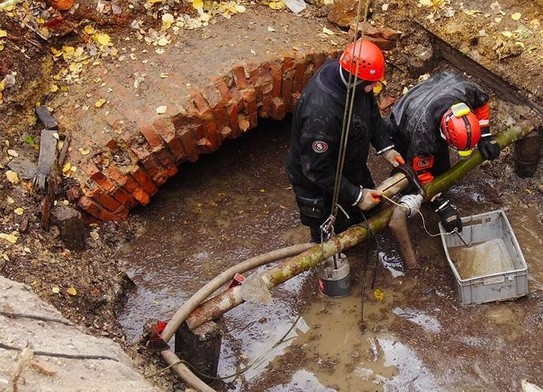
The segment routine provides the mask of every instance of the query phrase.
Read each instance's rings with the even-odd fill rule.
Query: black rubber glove
[[[446,231],[449,233],[456,229],[460,233],[462,230],[462,224],[461,219],[456,208],[452,206],[449,200],[444,198],[439,198],[432,202],[432,205],[436,208],[435,212],[439,215],[441,223]]]
[[[478,149],[485,160],[493,160],[499,157],[501,149],[498,143],[494,139],[492,135],[488,135],[486,136],[482,136],[478,143]]]

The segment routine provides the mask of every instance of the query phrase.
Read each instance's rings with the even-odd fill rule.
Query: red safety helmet
[[[453,147],[458,150],[468,150],[474,148],[477,144],[481,136],[481,130],[478,119],[465,103],[459,103],[451,106],[442,117],[440,126],[441,136]]]
[[[380,80],[384,77],[385,63],[385,58],[378,46],[371,42],[366,40],[358,39],[355,43],[351,43],[345,50],[341,56],[339,61],[342,68],[359,78],[365,81],[375,82]]]

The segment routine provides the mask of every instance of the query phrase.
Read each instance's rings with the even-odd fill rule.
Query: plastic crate
[[[513,299],[528,294],[527,267],[524,257],[508,220],[503,210],[489,212],[462,218],[463,229],[461,233],[447,234],[440,222],[439,227],[443,246],[448,262],[455,276],[457,289],[462,305],[476,304]]]

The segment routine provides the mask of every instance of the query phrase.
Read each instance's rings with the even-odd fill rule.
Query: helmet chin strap
[[[349,71],[345,71],[340,65],[338,68],[338,71],[342,81],[347,88],[349,88],[351,85],[349,83],[346,79],[345,73]],[[355,78],[354,87],[356,87],[362,84],[367,84],[369,83],[365,81],[357,78]]]

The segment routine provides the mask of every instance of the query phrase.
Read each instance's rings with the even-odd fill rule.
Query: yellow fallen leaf
[[[91,35],[95,33],[96,31],[94,27],[90,25],[86,25],[84,28],[84,32],[89,35]]]
[[[516,12],[518,13],[513,13],[511,16],[511,18],[515,21],[516,21],[520,20],[522,15],[520,14],[522,13]]]
[[[272,1],[268,4],[269,8],[276,10],[281,10],[286,8],[286,7],[285,3],[281,0],[279,1]]]
[[[7,37],[7,31],[0,29],[0,38],[5,37]]]
[[[373,87],[373,91],[376,95],[380,93],[381,92],[383,88],[383,84],[381,82],[377,82],[377,84]]]
[[[109,35],[105,33],[96,33],[92,36],[95,41],[96,42],[103,46],[107,46],[111,44],[111,39]]]
[[[202,9],[203,7],[203,0],[193,0],[192,4],[194,8],[198,10],[198,9]]]
[[[465,10],[464,12],[468,15],[473,16],[479,14],[483,13],[482,12],[482,11],[474,9],[470,9],[472,10]]]
[[[500,33],[502,34],[502,35],[508,38],[511,38],[513,34],[511,33],[513,32],[508,31],[504,31]]]
[[[162,18],[162,25],[163,29],[169,29],[174,22],[175,20],[173,15],[169,13],[165,13],[167,14],[163,14],[161,20]]]
[[[385,295],[382,289],[376,288],[373,292],[374,298],[379,301],[385,300],[384,299],[384,297]]]
[[[77,150],[81,153],[80,154],[84,156],[89,154],[91,150],[81,147]]]
[[[14,210],[15,214],[19,215],[19,216],[24,214],[24,209],[20,207],[19,207]]]
[[[71,287],[66,290],[66,291],[69,295],[74,296],[78,295],[77,294],[77,290],[73,287]]]
[[[60,293],[60,288],[57,286],[53,286],[51,290],[52,292],[56,294]]]
[[[164,106],[160,106],[155,109],[157,114],[162,114],[166,113],[167,109],[167,106],[163,105]]]
[[[235,11],[238,13],[242,13],[246,12],[246,8],[242,5],[240,4],[236,4],[235,7]]]
[[[98,108],[100,108],[107,102],[106,99],[102,99],[104,98],[100,99],[95,103],[95,107]]]
[[[12,234],[0,233],[0,238],[5,240],[11,243],[11,244],[15,244],[18,240],[18,238],[17,236]]]
[[[58,91],[59,89],[59,88],[56,84],[52,84],[51,86],[50,84],[50,92],[52,92],[53,93]]]
[[[13,204],[15,202],[13,198],[9,196],[8,195],[7,199],[6,199],[8,204]]]
[[[16,151],[12,149],[8,149],[7,153],[8,153],[9,156],[14,157],[18,157],[19,155]]]
[[[13,184],[14,185],[18,184],[20,181],[18,176],[16,172],[9,170],[7,171],[6,172],[6,176],[9,182]]]
[[[62,169],[62,172],[65,174],[69,173],[71,170],[72,166],[70,162],[69,162],[65,164],[64,165]]]

